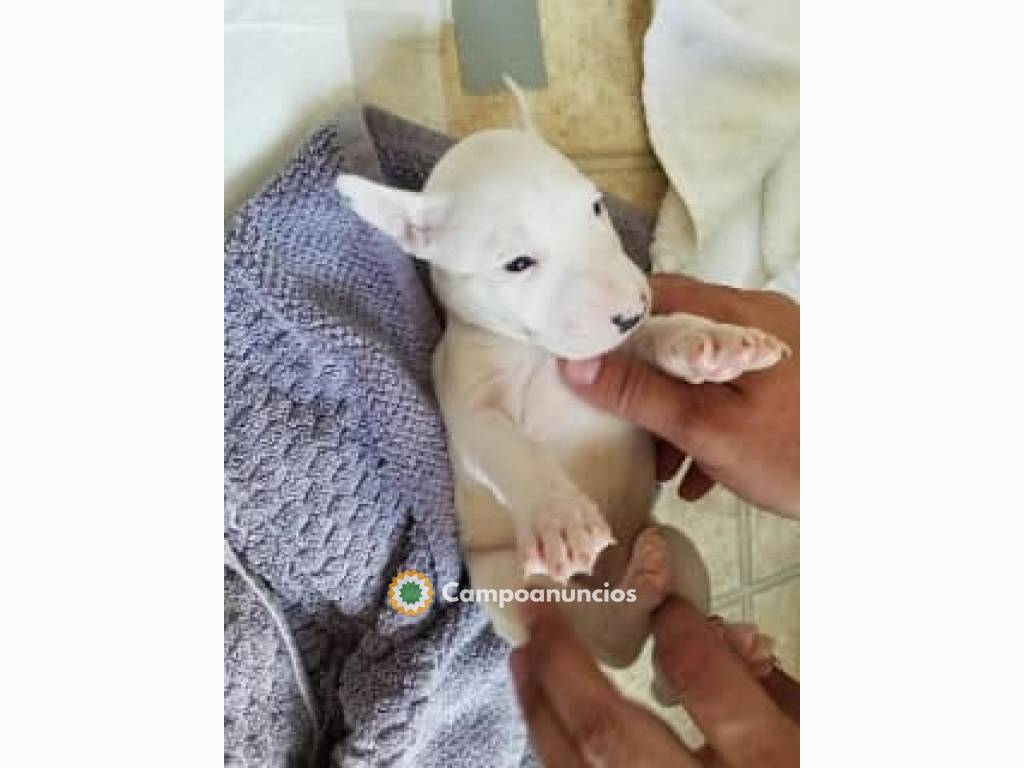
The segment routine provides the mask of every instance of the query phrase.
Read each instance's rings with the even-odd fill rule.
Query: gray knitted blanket
[[[427,574],[437,589],[449,580],[465,584],[457,543],[450,473],[442,424],[430,385],[430,354],[442,330],[421,273],[391,240],[355,217],[332,184],[342,170],[416,190],[451,140],[371,107],[351,111],[313,135],[283,171],[235,214],[225,239],[225,649],[225,764],[233,766],[516,766],[534,763],[508,680],[506,645],[494,635],[478,605],[436,601],[425,614],[410,619],[393,611],[385,599],[386,586],[399,570],[410,568]],[[613,203],[609,205],[629,252],[645,263],[651,220]]]

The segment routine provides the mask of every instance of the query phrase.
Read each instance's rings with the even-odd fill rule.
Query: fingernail
[[[563,365],[564,376],[571,383],[584,386],[592,384],[596,379],[601,367],[601,357],[589,358],[591,359],[565,361]]]

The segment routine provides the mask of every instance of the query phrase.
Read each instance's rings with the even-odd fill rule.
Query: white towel
[[[660,0],[645,39],[643,97],[651,143],[671,183],[662,205],[651,255],[654,271],[687,273],[703,279],[750,288],[769,287],[799,297],[799,0]]]

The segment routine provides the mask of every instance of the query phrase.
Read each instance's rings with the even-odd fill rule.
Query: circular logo
[[[425,612],[433,600],[433,590],[431,582],[427,576],[415,570],[402,570],[390,583],[387,594],[390,604],[399,613],[406,616],[416,616]]]

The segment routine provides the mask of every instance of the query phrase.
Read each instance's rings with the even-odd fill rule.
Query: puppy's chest
[[[554,358],[540,354],[536,359],[526,362],[508,382],[502,397],[502,404],[509,417],[534,441],[552,451],[565,462],[572,464],[599,464],[614,460],[617,455],[632,448],[636,438],[636,429],[630,425],[593,408],[579,398],[562,383]]]
[[[646,514],[650,504],[653,485],[653,447],[646,434],[634,426],[595,409],[580,399],[562,383],[553,358],[546,358],[520,370],[519,382],[509,381],[510,386],[504,397],[508,414],[531,440],[555,456],[578,486],[599,505],[619,536],[633,533],[632,517]]]
[[[503,385],[499,395],[500,407],[515,424],[533,439],[546,442],[559,439],[571,433],[570,423],[582,423],[587,417],[582,408],[582,403],[575,402],[572,394],[559,380],[554,359],[543,355],[531,356],[515,365],[514,372],[503,377]]]

